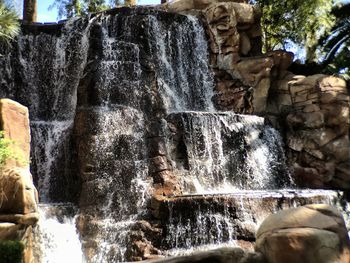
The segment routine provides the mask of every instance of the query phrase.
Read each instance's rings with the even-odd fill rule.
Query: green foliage
[[[292,42],[300,46],[304,46],[306,48],[307,58],[310,61],[315,59],[315,47],[320,36],[322,34],[330,29],[333,23],[333,17],[329,14],[333,4],[333,0],[292,0],[251,0],[251,3],[256,3],[262,8],[262,26],[264,41],[264,47],[265,51],[270,51],[276,49],[286,49],[287,45]]]
[[[14,9],[7,6],[6,5],[6,4],[1,1],[0,2],[0,41],[5,42],[9,44],[12,39],[16,36],[18,35],[20,28],[19,19]]]
[[[349,65],[350,57],[350,3],[338,5],[333,8],[332,11],[333,16],[336,18],[334,26],[331,28],[330,33],[326,34],[320,39],[319,43],[319,47],[324,55],[324,59],[323,63],[326,65],[325,73],[340,73],[345,79],[350,80],[350,63]]]
[[[25,162],[23,156],[17,152],[16,153],[13,149],[14,144],[15,146],[15,142],[12,140],[5,138],[4,139],[4,135],[3,131],[0,131],[0,172],[1,170],[5,164],[6,161],[10,159],[18,161],[24,164]]]
[[[81,16],[86,15],[89,13],[99,12],[113,7],[114,6],[129,5],[133,1],[127,0],[122,1],[120,0],[112,0],[108,1],[104,0],[55,0],[53,4],[48,8],[53,10],[54,6],[58,8],[58,17],[61,18],[65,17],[69,18],[77,16]]]
[[[22,242],[18,241],[0,241],[0,263],[18,263],[22,262],[24,248],[24,244]]]

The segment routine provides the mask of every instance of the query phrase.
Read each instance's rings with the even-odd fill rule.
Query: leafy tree
[[[128,5],[132,5],[136,4],[136,0],[123,0],[125,1],[117,0],[112,0],[108,1],[104,0],[55,0],[53,4],[48,8],[51,9],[57,6],[58,10],[58,14],[59,18],[65,17],[70,18],[76,16],[80,16],[85,15],[89,13],[99,12],[114,7],[112,6]]]
[[[9,44],[12,39],[19,33],[20,27],[18,17],[15,11],[4,3],[4,2],[0,0],[0,41]]]
[[[350,3],[345,3],[347,4],[338,5],[333,8],[332,13],[336,19],[334,26],[331,28],[330,33],[326,34],[320,39],[319,44],[322,51],[324,55],[324,59],[322,63],[327,73],[340,73],[348,80],[350,80]]]
[[[321,34],[327,31],[331,28],[333,21],[333,17],[329,15],[331,9],[333,4],[333,0],[292,0],[251,0],[250,3],[257,4],[261,7],[262,13],[262,18],[261,22],[262,26],[264,41],[264,47],[265,51],[270,51],[276,49],[287,49],[288,45],[292,43],[301,46],[305,46],[307,61],[312,61],[316,59],[316,45]]]

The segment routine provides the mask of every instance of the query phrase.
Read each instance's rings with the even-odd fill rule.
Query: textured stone
[[[157,156],[152,158],[151,158],[149,162],[150,164],[150,168],[149,166],[150,172],[159,172],[170,169],[168,164],[167,159],[165,156]]]
[[[339,163],[350,160],[349,122],[350,118],[349,107],[349,95],[347,94],[345,82],[341,79],[320,74],[306,77],[300,76],[295,76],[287,81],[275,83],[278,84],[282,83],[282,88],[284,91],[288,87],[290,93],[292,104],[286,119],[288,128],[287,133],[287,143],[293,157],[291,157],[299,163],[292,165],[295,167],[294,171],[295,179],[304,186],[325,188],[324,187],[333,187],[344,189],[350,185],[350,178],[345,177],[343,173],[339,173],[336,177],[336,168]],[[280,114],[278,111],[274,114]]]
[[[259,228],[257,232],[257,238],[259,238],[263,235],[269,232],[272,232],[277,229],[296,228],[311,228],[324,229],[338,231],[346,231],[344,220],[342,218],[342,214],[336,209],[328,205],[320,205],[316,204],[314,205],[309,205],[296,208],[289,209],[281,211],[266,218]]]
[[[8,169],[3,172],[0,179],[1,195],[0,199],[1,203],[0,209],[0,213],[4,213],[9,214],[9,213],[18,214],[27,214],[32,213],[37,211],[38,197],[36,189],[33,183],[31,173],[25,168],[17,168],[15,169]]]
[[[6,222],[18,224],[29,225],[35,225],[39,219],[39,217],[40,217],[38,213],[30,213],[25,215],[21,214],[0,214],[0,222]]]
[[[12,100],[8,99],[0,99],[0,130],[4,130],[4,137],[12,140],[16,143],[12,146],[14,151],[18,153],[19,157],[24,160],[19,162],[11,161],[6,162],[8,167],[17,166],[28,167],[30,159],[30,136],[29,117],[28,108]]]
[[[165,5],[167,9],[168,10],[172,12],[182,12],[188,10],[194,9],[194,1],[192,0],[174,0],[176,1],[171,1],[171,2]]]
[[[239,248],[221,248],[219,249],[193,253],[192,255],[176,257],[169,258],[157,260],[144,261],[146,262],[151,263],[190,263],[211,262],[224,263],[228,262],[233,263],[264,263],[265,261],[263,256],[259,253],[248,253],[243,250]]]
[[[339,254],[339,250],[340,244],[338,236],[334,233],[328,231],[311,228],[294,228],[292,229],[284,229],[276,230],[263,240],[263,244],[261,244],[259,240],[256,245],[258,250],[263,253],[264,253],[269,263],[281,263],[279,262],[290,263],[300,262],[307,263],[347,263],[349,259],[347,255]]]
[[[257,235],[256,250],[260,252],[266,256],[268,262],[273,263],[287,262],[324,263],[334,262],[335,263],[344,263],[349,262],[350,258],[349,247],[349,239],[343,218],[340,212],[336,209],[328,205],[320,204],[314,204],[305,206],[281,211],[266,218],[260,226]]]
[[[268,78],[264,78],[260,80],[253,91],[253,98],[252,103],[254,111],[254,113],[264,113],[266,110],[268,94],[270,86],[270,79]]]
[[[250,40],[246,33],[242,32],[244,33],[241,33],[240,38],[240,53],[243,55],[248,55],[248,54],[251,49],[251,45]]]
[[[22,227],[21,226],[21,225],[13,223],[9,223],[3,222],[4,223],[0,223],[0,241],[7,240],[14,240],[18,239],[19,233]]]

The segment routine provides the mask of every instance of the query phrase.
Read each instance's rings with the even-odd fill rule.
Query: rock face
[[[7,99],[0,99],[0,130],[4,130],[4,137],[13,140],[12,150],[20,157],[21,161],[8,160],[0,171],[0,240],[22,240],[26,245],[24,252],[24,263],[32,263],[32,226],[36,224],[39,218],[38,211],[38,196],[37,191],[33,183],[32,177],[29,171],[30,137],[29,121],[27,108],[14,101]]]
[[[4,131],[4,137],[12,140],[16,143],[13,146],[15,152],[18,152],[22,162],[16,162],[12,160],[7,160],[7,166],[10,167],[15,166],[24,167],[28,167],[30,159],[30,137],[29,116],[28,109],[24,106],[12,100],[8,99],[0,99],[0,130]]]
[[[256,250],[260,252],[266,256],[267,262],[272,263],[284,262],[327,263],[325,262],[344,263],[349,262],[350,258],[350,245],[344,221],[340,212],[331,206],[314,204],[282,211],[267,217],[261,225],[257,233]]]
[[[265,110],[268,91],[270,83],[270,72],[274,62],[272,58],[267,56],[261,58],[261,45],[260,14],[259,10],[251,5],[240,3],[224,2],[210,5],[203,11],[208,27],[207,31],[210,37],[211,63],[214,69],[216,82],[216,93],[214,101],[217,108],[224,110],[231,110],[238,113],[260,113]],[[260,57],[253,57],[259,55]]]
[[[350,189],[350,179],[348,169],[350,166],[350,152],[349,129],[350,116],[349,113],[349,97],[344,80],[334,77],[322,75],[315,75],[308,77],[296,76],[288,82],[292,110],[286,117],[288,128],[286,139],[290,155],[290,161],[293,165],[295,177],[299,185],[321,188],[328,187],[346,189]]]
[[[214,101],[216,108],[223,110],[229,110],[239,113],[249,113],[265,115],[273,126],[285,132],[289,161],[297,184],[304,187],[346,189],[350,189],[350,178],[348,170],[350,166],[349,115],[349,97],[345,82],[339,78],[324,75],[304,76],[296,76],[287,71],[293,60],[293,54],[285,51],[275,51],[265,54],[261,53],[261,36],[260,19],[261,13],[259,9],[248,4],[229,1],[176,1],[167,5],[171,11],[183,12],[189,9],[200,10],[206,23],[210,46],[212,66],[216,83]]]
[[[13,214],[27,214],[37,212],[38,197],[36,189],[33,183],[31,173],[26,169],[21,169],[18,168],[14,169],[8,169],[2,172],[0,179],[1,194],[0,203],[0,213]]]

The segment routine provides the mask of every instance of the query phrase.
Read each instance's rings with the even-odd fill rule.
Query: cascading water
[[[89,146],[88,161],[95,171],[90,174],[82,188],[82,196],[87,197],[79,202],[85,215],[91,215],[95,220],[88,223],[98,229],[93,239],[98,245],[95,249],[95,256],[89,260],[93,262],[112,262],[124,260],[128,242],[128,232],[135,222],[144,212],[150,183],[147,179],[148,172],[144,141],[144,122],[142,114],[133,108],[120,106],[110,106],[108,107],[96,107],[87,110],[96,121],[93,126],[97,128],[92,138],[89,138],[90,131],[86,131],[83,140],[89,140]],[[92,196],[89,192],[95,193]]]
[[[69,136],[73,126],[73,121],[53,121],[49,122],[43,121],[31,121],[31,127],[33,144],[34,146],[32,152],[33,165],[35,168],[37,179],[36,186],[40,189],[39,198],[41,203],[46,203],[50,202],[50,192],[63,187],[55,182],[57,179],[56,175],[58,171],[62,171],[62,174],[65,174],[64,168],[68,165],[63,165],[63,167],[56,167],[62,165],[59,161],[68,157],[67,149],[64,148],[68,142]]]
[[[149,168],[149,158],[147,122],[170,111],[188,108],[207,110],[212,109],[209,98],[213,88],[213,79],[208,66],[208,54],[204,31],[198,19],[188,16],[179,16],[176,22],[169,21],[166,15],[158,16],[146,10],[138,13],[136,8],[136,13],[109,15],[98,18],[93,28],[93,33],[99,37],[98,41],[91,43],[91,46],[98,46],[99,52],[92,48],[89,53],[94,68],[91,91],[96,97],[90,97],[78,107],[78,119],[94,119],[93,129],[87,128],[79,129],[81,144],[92,152],[80,154],[81,162],[89,164],[88,172],[83,173],[82,199],[80,203],[82,211],[81,219],[84,223],[97,229],[96,233],[85,239],[86,244],[98,243],[98,246],[88,245],[95,257],[88,259],[92,262],[124,262],[133,249],[132,242],[135,225],[150,216],[146,208],[149,203],[152,183]],[[98,199],[98,204],[93,200],[89,200],[87,192],[96,192],[94,199]],[[183,46],[192,46],[192,49],[184,49]],[[150,83],[150,79],[155,81]]]
[[[255,240],[255,233],[257,228],[268,215],[282,209],[290,208],[312,203],[325,203],[337,205],[338,196],[336,192],[321,190],[316,191],[306,190],[302,191],[292,190],[278,190],[274,191],[258,190],[247,190],[232,193],[220,194],[195,195],[176,197],[169,200],[165,210],[163,212],[167,211],[168,215],[164,224],[165,239],[162,244],[165,249],[165,254],[170,255],[182,255],[205,249],[213,249],[219,246],[239,246],[242,241],[244,246],[249,248],[246,241],[251,242]]]
[[[39,212],[41,217],[39,227],[35,234],[36,239],[35,242],[41,246],[36,249],[36,258],[39,262],[46,263],[78,262],[84,262],[84,256],[81,249],[81,243],[75,225],[75,216],[77,212],[72,204],[52,204],[40,205]]]
[[[200,20],[192,16],[172,14],[148,8],[120,8],[96,15],[93,19],[68,20],[65,24],[24,27],[15,50],[0,57],[5,66],[1,68],[0,95],[15,99],[30,108],[32,135],[32,172],[40,194],[40,201],[47,203],[41,208],[42,220],[39,226],[41,243],[49,245],[41,250],[42,262],[122,262],[130,259],[143,260],[143,256],[135,257],[135,240],[149,244],[140,228],[147,228],[150,221],[158,225],[160,220],[154,218],[149,209],[153,188],[157,183],[156,173],[171,172],[179,180],[184,194],[168,198],[166,205],[167,218],[162,221],[161,240],[156,241],[158,248],[147,248],[159,254],[182,254],[195,249],[224,243],[234,245],[239,238],[253,239],[254,226],[267,214],[259,214],[261,206],[272,212],[281,208],[310,202],[292,191],[265,192],[255,190],[287,188],[292,185],[285,164],[281,140],[277,132],[264,124],[264,118],[215,111],[211,101],[214,88],[213,74],[210,69],[207,37]],[[78,202],[79,210],[68,204],[55,204],[69,201]],[[70,259],[57,258],[63,249]],[[317,201],[327,202],[313,193],[310,198]],[[76,219],[79,232],[79,240],[74,229]],[[59,229],[70,235],[62,238]],[[80,239],[86,258],[81,254]],[[64,246],[67,237],[70,245]],[[328,203],[334,196],[327,196]],[[74,255],[66,250],[74,249]]]
[[[168,122],[177,127],[177,133],[169,141],[169,147],[173,153],[172,159],[175,170],[185,182],[184,192],[189,194],[222,193],[246,189],[278,189],[292,186],[286,165],[281,139],[277,131],[264,125],[264,119],[259,117],[239,115],[232,113],[183,112],[169,115]],[[177,156],[182,156],[180,161]]]
[[[192,16],[187,16],[187,23],[172,23],[171,27],[166,31],[162,28],[162,24],[154,17],[150,17],[148,22],[154,36],[151,54],[156,58],[156,64],[158,69],[157,82],[161,90],[160,92],[166,109],[171,112],[176,111],[193,110],[210,111],[215,110],[210,98],[213,96],[214,81],[208,65],[208,45],[203,27],[199,23],[198,19]]]
[[[32,140],[31,151],[31,170],[39,192],[39,201],[44,204],[39,211],[41,217],[36,232],[41,245],[35,252],[37,262],[54,263],[73,259],[74,263],[83,261],[81,246],[75,226],[75,213],[67,213],[66,204],[56,204],[56,202],[66,202],[72,200],[76,194],[77,178],[71,175],[71,139],[75,113],[77,88],[86,63],[86,55],[89,33],[88,21],[85,19],[75,20],[62,24],[54,25],[50,28],[42,26],[43,30],[39,30],[33,34],[24,33],[18,37],[18,41],[12,52],[3,58],[5,67],[5,71],[1,83],[9,89],[3,96],[14,98],[28,107],[30,111]],[[31,26],[24,26],[22,31],[31,30]],[[51,213],[54,209],[56,213]],[[61,214],[58,218],[57,214]]]

